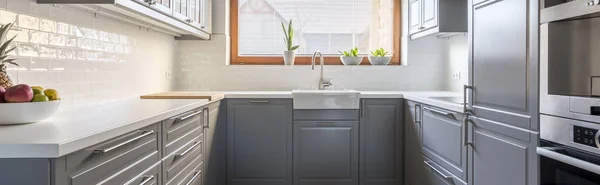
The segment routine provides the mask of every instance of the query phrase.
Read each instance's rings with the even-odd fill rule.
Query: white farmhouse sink
[[[359,98],[360,92],[353,90],[292,90],[293,101],[293,105],[294,109],[359,109]]]

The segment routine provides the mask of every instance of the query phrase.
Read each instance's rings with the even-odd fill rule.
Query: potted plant
[[[10,64],[18,66],[18,64],[12,61],[16,60],[14,59],[8,59],[8,53],[12,52],[16,48],[14,47],[9,49],[10,44],[14,40],[16,36],[14,36],[10,39],[7,40],[7,35],[9,31],[12,27],[14,23],[8,23],[10,24],[2,25],[0,28],[0,87],[2,87],[6,89],[13,86],[13,83],[6,70],[8,64]]]
[[[359,57],[359,51],[357,47],[353,48],[348,51],[339,51],[342,55],[340,58],[343,64],[346,65],[360,65],[363,59],[363,57]]]
[[[281,24],[285,37],[284,36],[284,41],[286,45],[287,50],[285,51],[284,52],[284,64],[287,65],[294,65],[295,55],[295,50],[298,49],[299,45],[293,45],[294,31],[292,24],[292,20],[290,20],[289,25],[288,23],[287,29],[283,22]]]
[[[389,64],[392,57],[390,56],[386,56],[389,52],[384,49],[385,48],[381,48],[374,51],[371,51],[371,56],[368,57],[369,61],[372,65],[387,65]]]

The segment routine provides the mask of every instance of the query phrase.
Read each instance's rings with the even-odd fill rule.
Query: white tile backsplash
[[[59,90],[62,97],[61,109],[67,109],[91,106],[122,98],[133,97],[145,94],[171,90],[173,82],[164,78],[164,72],[172,70],[174,63],[175,42],[174,37],[163,33],[145,29],[139,29],[139,26],[104,17],[98,17],[91,13],[66,5],[58,7],[48,5],[36,4],[34,0],[0,0],[0,23],[4,24],[17,20],[16,29],[12,30],[9,36],[18,35],[15,41],[17,49],[12,55],[16,57],[19,67],[13,66],[9,67],[8,73],[15,83],[25,83],[33,85],[38,85]]]

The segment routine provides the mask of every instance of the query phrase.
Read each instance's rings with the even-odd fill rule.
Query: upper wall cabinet
[[[434,34],[446,35],[467,32],[468,24],[467,25],[468,17],[467,0],[410,0],[408,9],[409,11],[408,17],[409,25],[409,34],[411,39],[415,39]]]
[[[168,33],[177,37],[177,39],[210,39],[210,35],[212,31],[211,26],[211,10],[212,0],[92,0],[36,0],[40,4],[65,4],[84,5],[82,7],[110,17],[117,18],[128,22],[132,22]]]

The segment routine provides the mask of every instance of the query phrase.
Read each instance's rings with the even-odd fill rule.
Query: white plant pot
[[[364,57],[350,57],[340,56],[341,60],[344,65],[360,65]]]
[[[388,65],[390,62],[392,57],[391,56],[377,57],[373,56],[369,56],[368,58],[370,63],[373,65]]]
[[[295,59],[295,51],[284,51],[284,64],[287,65],[294,65]]]

